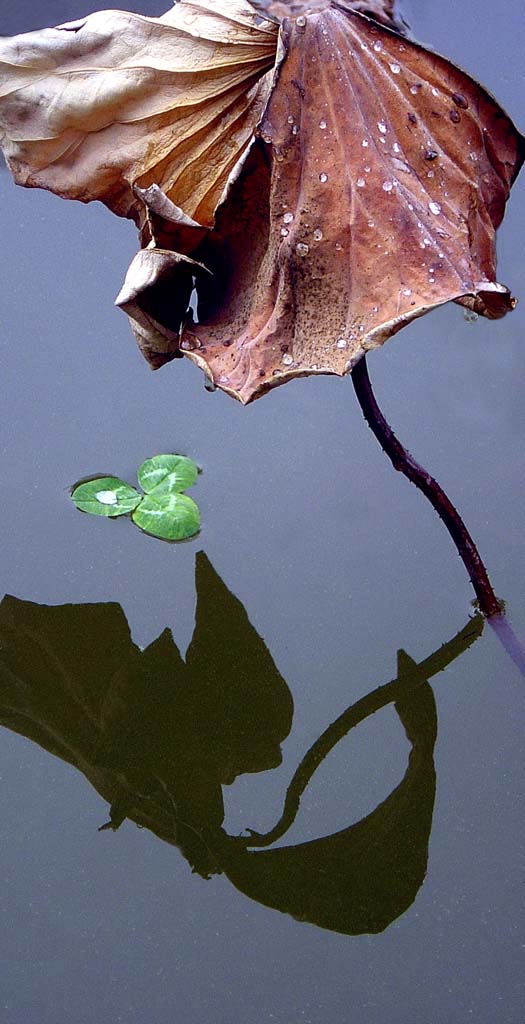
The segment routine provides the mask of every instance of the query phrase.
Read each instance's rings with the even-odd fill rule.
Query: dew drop
[[[375,42],[373,46],[373,50],[378,53],[382,52],[382,47],[380,43],[379,42]]]
[[[407,296],[405,297],[409,297],[412,295],[412,291],[410,288],[406,288],[404,289],[403,290],[403,295]]]
[[[296,19],[296,23],[299,28],[304,28],[306,25],[306,17],[305,17],[301,15]]]
[[[478,155],[474,152],[470,152],[469,156],[471,161],[473,162],[477,162],[478,160]]]
[[[463,109],[467,109],[469,105],[468,101],[462,94],[458,93],[453,93],[452,98],[453,102],[458,106]]]
[[[285,237],[288,236],[289,232],[288,228],[284,227],[282,227],[280,232],[281,236]]]
[[[319,126],[322,130],[326,129],[327,125],[326,121],[323,119],[319,122]]]
[[[293,135],[297,135],[299,131],[299,127],[298,126],[294,124],[292,128],[292,133]]]
[[[347,346],[347,340],[344,338],[339,338],[336,343],[337,348],[340,349],[345,349]]]
[[[393,151],[398,154],[399,153],[401,152],[401,148],[397,142],[394,142],[393,147]]]
[[[392,181],[386,180],[388,181],[383,182],[382,189],[386,192],[391,192],[393,188],[393,184]]]
[[[439,91],[437,88],[433,87],[431,91],[433,96],[438,97],[439,95]]]
[[[363,148],[367,148],[369,145],[369,144],[368,140],[364,139],[363,139],[361,144]]]
[[[478,319],[478,314],[474,311],[469,309],[465,309],[463,313],[464,318],[467,323],[475,323]]]
[[[387,127],[385,123],[383,122],[378,122],[377,125],[378,129],[380,133],[385,134],[387,131]]]
[[[109,506],[115,506],[118,502],[118,497],[115,491],[109,490],[105,490],[96,492],[95,497],[99,503]]]
[[[364,188],[366,184],[365,180],[362,178],[358,178],[356,182],[357,187],[362,188]]]
[[[321,183],[325,183],[328,179],[328,175],[325,173],[323,172],[319,174],[319,179]]]
[[[289,353],[285,353],[282,357],[282,361],[284,365],[288,366],[292,364],[293,362],[293,356]]]
[[[391,63],[393,64],[390,64],[390,69],[392,73],[396,75],[399,74],[401,69],[399,64],[395,63]]]
[[[428,205],[429,205],[429,209],[431,213],[435,215],[439,215],[441,212],[441,205],[435,201],[431,201]]]
[[[309,252],[309,248],[308,244],[304,243],[298,243],[296,246],[296,251],[299,256],[303,257],[307,256]]]
[[[318,241],[322,240],[323,236],[323,233],[321,229],[317,228],[313,231],[313,236],[314,240]]]
[[[293,124],[294,123],[294,119],[293,115],[289,115],[287,119],[287,121],[289,124]]]
[[[285,224],[289,224],[293,221],[294,217],[293,213],[289,212],[286,212],[283,217],[283,221]]]
[[[419,84],[415,84],[410,87],[410,93],[416,96],[421,88],[421,85]]]

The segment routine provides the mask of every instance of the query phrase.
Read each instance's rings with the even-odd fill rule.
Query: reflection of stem
[[[519,670],[521,675],[525,677],[525,650],[523,645],[514,632],[510,624],[503,614],[490,617],[489,623],[498,639],[506,652]]]
[[[396,470],[402,472],[428,499],[442,520],[456,546],[469,575],[478,599],[481,611],[487,616],[500,615],[502,608],[495,595],[489,580],[487,572],[472,538],[459,514],[443,490],[433,477],[416,462],[412,456],[397,439],[378,406],[372,390],[366,364],[366,358],[362,357],[352,371],[352,379],[356,395],[369,426]]]
[[[317,768],[339,741],[355,726],[385,706],[408,696],[409,692],[443,670],[478,639],[483,631],[484,619],[479,613],[471,619],[459,633],[435,652],[412,669],[404,669],[395,679],[371,692],[344,711],[318,738],[303,758],[288,787],[283,811],[280,819],[271,831],[264,835],[252,832],[249,836],[238,837],[236,841],[247,846],[267,846],[278,840],[290,827],[295,819],[302,795]]]

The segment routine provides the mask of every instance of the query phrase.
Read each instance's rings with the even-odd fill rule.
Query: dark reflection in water
[[[223,829],[224,811],[221,787],[242,774],[265,771],[281,764],[281,744],[292,727],[293,703],[290,691],[240,602],[228,590],[201,551],[196,564],[197,609],[194,634],[184,662],[168,629],[143,652],[134,644],[122,609],[116,604],[42,606],[7,596],[0,605],[0,722],[78,768],[110,805],[110,819],[102,828],[117,829],[126,817],[178,847],[194,871],[206,878],[223,872],[238,889],[260,903],[325,928],[348,934],[382,931],[411,905],[425,877],[435,792],[434,746],[437,733],[436,707],[428,679],[451,663],[482,634],[483,618],[475,615],[453,639],[418,665],[403,650],[398,652],[398,677],[352,705],[324,732],[305,755],[290,784],[280,821],[268,835],[231,836]],[[412,749],[404,779],[371,814],[337,833],[293,846],[257,851],[283,837],[296,817],[301,795],[319,765],[342,737],[385,705],[392,703]]]

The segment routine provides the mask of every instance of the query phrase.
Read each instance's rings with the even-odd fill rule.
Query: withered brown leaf
[[[224,391],[246,403],[293,377],[319,373],[346,374],[366,351],[379,345],[413,319],[450,300],[457,301],[488,317],[500,317],[515,304],[507,288],[495,282],[495,236],[512,183],[524,159],[524,141],[506,114],[479,84],[448,61],[389,29],[392,5],[381,2],[385,25],[362,14],[363,2],[314,4],[313,10],[282,20],[278,47],[275,27],[243,0],[223,0],[208,7],[200,0],[184,0],[162,19],[143,19],[110,11],[106,38],[91,44],[89,17],[66,47],[55,34],[34,33],[11,46],[16,73],[7,70],[0,108],[0,139],[18,180],[82,199],[101,198],[118,213],[134,216],[141,229],[142,249],[132,264],[118,302],[127,311],[145,356],[154,368],[178,355],[187,354]],[[174,73],[163,65],[142,80],[137,70],[156,42],[159,22],[175,31],[170,44],[179,61]],[[149,27],[137,50],[124,58],[114,35],[120,16]],[[96,47],[111,55],[113,73],[92,70],[99,58]],[[76,62],[74,75],[56,68],[63,49]],[[39,88],[54,99],[48,112],[34,100]],[[194,286],[198,293],[198,324],[188,308]],[[130,27],[125,43],[133,49],[134,28]],[[34,51],[42,64],[36,73]]]
[[[216,224],[231,268],[226,287],[198,326],[187,327],[181,344],[223,389],[246,403],[285,380],[308,373],[347,373],[364,352],[379,345],[414,318],[447,301],[459,299],[487,317],[499,317],[514,305],[508,289],[495,283],[495,230],[501,221],[510,186],[523,160],[523,141],[506,115],[480,86],[446,60],[368,20],[334,5],[321,12],[283,23],[282,34],[286,55],[258,132],[258,140],[239,181],[217,215]]]

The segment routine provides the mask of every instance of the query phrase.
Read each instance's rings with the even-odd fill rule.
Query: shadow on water
[[[418,665],[404,651],[398,651],[398,676],[350,706],[316,741],[303,758],[289,785],[279,823],[266,835],[230,836],[224,829],[223,787],[242,774],[271,770],[281,763],[281,744],[291,731],[293,699],[267,648],[248,620],[245,610],[220,579],[202,551],[196,561],[197,608],[194,635],[184,661],[168,628],[144,651],[133,643],[124,613],[118,603],[43,606],[6,596],[0,605],[0,723],[79,769],[110,806],[110,819],[102,829],[116,829],[127,818],[177,846],[194,871],[206,878],[223,872],[238,889],[259,903],[327,929],[348,934],[382,931],[411,905],[425,877],[435,793],[434,747],[437,733],[436,707],[428,679],[444,669],[482,634],[484,619],[476,614],[455,637]],[[302,844],[260,850],[284,836],[295,819],[301,796],[314,773],[336,744],[361,722],[391,703],[412,748],[403,780],[371,814],[341,831]]]

